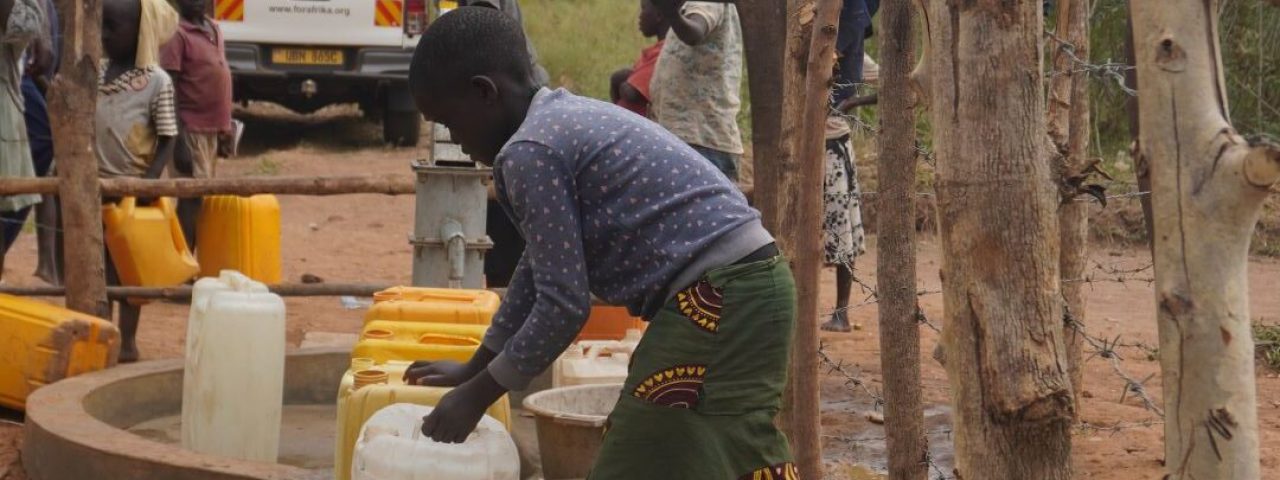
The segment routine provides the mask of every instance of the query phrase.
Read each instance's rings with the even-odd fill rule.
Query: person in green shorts
[[[527,247],[480,349],[468,362],[418,362],[405,373],[407,382],[454,387],[424,420],[422,433],[440,442],[462,442],[471,433],[487,407],[508,391],[524,389],[571,344],[588,317],[593,294],[651,322],[636,352],[591,475],[592,479],[797,479],[787,440],[774,424],[785,380],[795,315],[795,290],[789,268],[754,210],[732,182],[685,143],[649,120],[607,103],[541,87],[534,80],[519,23],[489,8],[463,7],[439,18],[421,38],[411,66],[410,85],[417,106],[427,120],[444,124],[469,156],[492,167],[499,202],[527,240]]]

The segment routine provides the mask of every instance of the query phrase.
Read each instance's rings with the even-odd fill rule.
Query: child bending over
[[[519,23],[491,9],[464,7],[439,18],[422,37],[411,65],[410,86],[418,108],[428,120],[443,123],[470,156],[493,167],[499,202],[528,242],[505,299],[476,354],[467,362],[419,362],[406,371],[407,382],[454,387],[423,422],[422,433],[440,442],[464,442],[488,407],[508,391],[523,389],[568,347],[587,319],[593,294],[650,321],[647,332],[638,347],[591,476],[595,479],[678,479],[795,478],[787,441],[773,423],[785,381],[795,313],[795,290],[790,270],[759,218],[735,186],[687,144],[650,121],[614,105],[539,86],[534,80]]]

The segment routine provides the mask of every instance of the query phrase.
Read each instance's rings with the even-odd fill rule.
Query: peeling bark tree
[[[944,258],[942,272],[946,318],[943,336],[953,406],[957,477],[964,479],[1066,479],[1071,477],[1070,440],[1073,404],[1064,346],[1058,262],[1057,194],[1046,157],[1043,73],[1041,67],[1043,27],[1041,0],[932,0],[930,6],[929,90],[939,172],[938,190]]]
[[[1230,125],[1218,36],[1219,1],[1211,0],[1131,1],[1131,13],[1138,74],[1140,136],[1137,150],[1151,168],[1154,239],[1155,280],[1165,412],[1165,460],[1168,479],[1260,479],[1259,449],[1253,347],[1248,300],[1247,267],[1249,241],[1269,188],[1280,180],[1280,147],[1272,143],[1245,140]]]
[[[1088,219],[1090,204],[1076,201],[1091,166],[1087,157],[1087,150],[1090,138],[1088,75],[1073,71],[1076,67],[1072,57],[1088,60],[1088,25],[1090,9],[1088,0],[1058,0],[1057,37],[1068,44],[1055,44],[1054,73],[1048,99],[1048,131],[1054,145],[1050,157],[1059,185],[1061,200],[1059,207],[1060,263],[1061,287],[1067,310],[1064,314],[1064,329],[1068,368],[1077,407],[1080,393],[1084,390],[1083,359],[1083,336],[1074,324],[1084,325],[1086,308],[1082,281],[1088,255]]]
[[[915,230],[915,211],[914,204],[916,175],[915,122],[913,90],[909,80],[914,54],[914,41],[911,7],[905,0],[884,2],[881,12],[880,60],[882,93],[879,109],[881,123],[880,150],[877,161],[880,194],[877,199],[877,230],[878,235],[877,266],[881,359],[884,381],[886,446],[889,458],[889,479],[894,480],[925,480],[928,472],[927,451],[922,404],[919,324],[917,320]]]
[[[93,123],[97,100],[98,60],[101,56],[101,3],[97,0],[61,0],[56,3],[64,31],[61,69],[52,85],[49,101],[49,115],[54,138],[58,139],[58,174],[61,180],[60,187],[63,226],[65,233],[66,302],[69,308],[108,319],[111,313],[106,294],[101,213],[97,161],[93,148]]]

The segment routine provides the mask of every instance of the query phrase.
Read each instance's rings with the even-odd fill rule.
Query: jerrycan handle
[[[168,219],[169,227],[174,248],[179,254],[185,257],[192,256],[187,244],[181,223],[178,217],[175,209],[166,198],[157,198],[155,202],[155,207],[159,208],[166,218]]]
[[[136,205],[137,200],[136,197],[128,196],[130,197],[123,197],[117,204],[117,206],[121,211],[125,217],[129,217],[133,215]]]
[[[436,333],[425,333],[419,337],[419,344],[438,345],[478,346],[482,343],[474,338],[466,336],[455,335]]]

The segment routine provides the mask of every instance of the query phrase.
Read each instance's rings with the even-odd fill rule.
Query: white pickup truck
[[[448,0],[213,0],[214,16],[224,33],[227,59],[233,74],[236,100],[263,100],[277,103],[300,113],[309,113],[331,104],[358,103],[368,117],[381,118],[385,142],[403,146],[417,145],[422,124],[409,95],[406,81],[414,47],[431,19],[456,6],[456,2]]]

